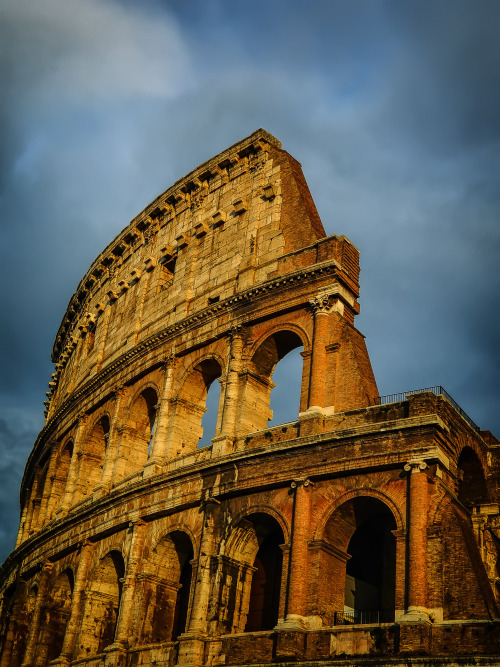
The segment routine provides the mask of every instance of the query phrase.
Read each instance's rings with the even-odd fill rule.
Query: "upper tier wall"
[[[71,300],[55,341],[53,354],[56,370],[50,382],[48,415],[52,415],[66,398],[88,378],[152,335],[192,315],[269,279],[326,260],[334,260],[348,279],[350,289],[357,295],[358,251],[345,237],[332,237],[318,245],[317,241],[326,237],[299,164],[281,148],[278,141],[263,130],[258,131],[197,168],[152,202],[107,248],[92,265]]]

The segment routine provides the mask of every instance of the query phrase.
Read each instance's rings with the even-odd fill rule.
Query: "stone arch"
[[[230,543],[233,527],[237,525],[249,515],[258,514],[267,514],[275,520],[279,525],[284,536],[284,543],[288,544],[290,537],[290,526],[282,513],[275,508],[260,504],[258,505],[252,505],[246,508],[237,514],[226,528],[226,532],[223,549],[224,553],[228,554],[233,548]]]
[[[160,542],[170,534],[175,532],[184,533],[187,535],[191,542],[193,549],[193,558],[198,558],[198,550],[197,539],[191,528],[182,521],[173,521],[175,522],[169,523],[167,527],[159,531],[153,542],[151,549],[151,553],[156,553]]]
[[[219,558],[218,587],[217,595],[219,602],[219,623],[223,632],[249,632],[272,629],[283,616],[284,606],[284,588],[283,547],[285,540],[281,524],[273,512],[269,512],[266,507],[266,511],[246,511],[232,527],[224,546],[224,554]]]
[[[259,348],[268,338],[282,331],[289,331],[296,334],[298,338],[300,338],[305,353],[310,353],[312,348],[312,343],[308,332],[302,327],[294,323],[282,322],[269,327],[256,339],[248,349],[245,355],[245,359],[248,361],[252,359]]]
[[[113,643],[119,612],[122,590],[122,582],[125,572],[125,563],[121,552],[117,550],[111,550],[105,556],[101,558],[89,580],[87,589],[85,606],[79,640],[78,655],[85,656],[101,653],[105,648]]]
[[[14,667],[19,667],[22,661],[25,651],[28,632],[31,616],[27,616],[27,584],[22,580],[17,581],[13,581],[5,587],[4,593],[1,599],[0,626],[0,654],[5,660],[6,656],[10,656],[10,662],[7,658],[7,665]],[[34,601],[31,607],[34,608]]]
[[[29,534],[36,532],[43,522],[45,517],[41,516],[41,510],[43,497],[47,492],[46,485],[50,484],[48,477],[48,473],[50,461],[50,453],[48,450],[41,458],[37,467],[34,480],[31,491],[30,500],[31,520]]]
[[[365,490],[360,490],[345,494],[335,502],[325,522],[323,517],[317,531],[318,540],[314,541],[317,559],[317,571],[322,585],[317,584],[319,613],[326,625],[345,622],[363,623],[384,620],[393,620],[396,607],[396,566],[403,567],[402,563],[396,563],[396,532],[402,525],[399,512],[395,512],[384,493]]]
[[[368,488],[361,488],[345,492],[329,504],[322,514],[318,522],[314,531],[313,539],[322,539],[326,524],[334,512],[347,501],[360,496],[365,496],[374,498],[379,500],[387,506],[393,515],[396,522],[396,530],[400,531],[405,529],[405,521],[402,513],[400,509],[388,495],[376,489]]]
[[[125,433],[123,435],[125,442],[122,441],[121,454],[127,461],[126,469],[128,473],[139,471],[147,461],[150,451],[159,399],[158,387],[152,383],[147,383],[135,392],[129,404]]]
[[[197,359],[183,375],[175,398],[171,401],[173,410],[173,429],[175,433],[175,441],[178,445],[177,454],[187,453],[196,449],[203,434],[202,420],[206,410],[206,402],[209,389],[213,382],[224,376],[224,367],[218,355],[210,354]],[[219,432],[221,401],[219,397],[219,404],[216,431],[214,437]]]
[[[57,658],[62,651],[66,627],[71,611],[71,604],[74,586],[74,574],[72,568],[68,567],[54,576],[50,585],[50,595],[43,610],[38,641],[38,664],[46,664]]]
[[[146,575],[142,582],[141,607],[141,626],[139,630],[140,642],[144,644],[173,641],[186,630],[191,602],[192,565],[194,556],[194,543],[190,534],[184,529],[173,526],[158,539],[150,554]]]
[[[69,437],[60,445],[57,457],[57,461],[51,489],[50,506],[48,513],[48,519],[52,518],[55,512],[61,505],[68,480],[71,461],[74,453],[74,447],[73,438]]]
[[[16,623],[16,633],[14,639],[9,667],[21,667],[26,650],[30,627],[38,595],[38,584],[33,582],[30,586],[28,583],[26,590],[20,593],[24,596],[24,603]]]
[[[309,339],[299,326],[283,324],[272,327],[259,337],[246,356],[245,370],[240,376],[242,381],[240,414],[238,420],[240,431],[247,433],[265,429],[272,416],[270,411],[271,393],[275,385],[272,380],[272,376],[278,363],[290,352],[302,346],[306,352],[310,347]],[[305,379],[304,364],[302,364],[301,387],[298,391],[297,402],[298,412],[305,407],[306,383]]]
[[[79,496],[85,496],[92,492],[101,481],[110,428],[110,418],[108,412],[104,412],[94,419],[91,426],[87,431],[79,468],[79,478],[78,482]]]
[[[462,504],[470,509],[474,505],[489,502],[489,499],[483,465],[476,451],[471,446],[464,446],[461,450],[457,461],[457,465],[459,473],[458,478],[458,497]]]

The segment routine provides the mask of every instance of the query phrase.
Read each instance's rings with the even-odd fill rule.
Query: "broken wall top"
[[[222,298],[278,269],[277,260],[282,256],[292,254],[287,269],[333,257],[348,270],[353,281],[358,282],[358,252],[344,237],[331,237],[331,242],[318,253],[310,253],[307,258],[294,258],[293,254],[327,237],[298,162],[282,149],[280,142],[261,128],[191,172],[155,199],[114,239],[92,264],[71,299],[55,340],[52,357],[55,364],[68,346],[83,318],[91,323],[123,289],[127,289],[142,272],[151,270],[158,265],[165,267],[164,276],[168,283],[169,271],[175,263],[175,286],[170,292],[170,302],[183,301],[181,291],[188,302],[201,296],[203,300]],[[181,307],[179,312],[186,312],[186,307]]]

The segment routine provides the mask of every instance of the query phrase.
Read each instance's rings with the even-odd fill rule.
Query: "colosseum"
[[[21,520],[16,548],[0,570],[2,597],[0,619],[1,667],[43,667],[50,665],[93,667],[284,665],[500,665],[500,445],[489,431],[481,431],[440,386],[380,398],[362,333],[357,330],[359,251],[345,236],[326,236],[299,164],[269,133],[260,129],[183,177],[145,208],[94,261],[72,297],[57,334],[52,355],[55,368],[49,386],[45,423],[27,463],[21,489]],[[301,350],[301,387],[286,399],[298,408],[293,421],[270,426],[274,368],[293,350]],[[204,434],[207,394],[212,386],[218,401],[214,430]]]

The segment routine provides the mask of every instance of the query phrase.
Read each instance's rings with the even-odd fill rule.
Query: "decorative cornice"
[[[246,304],[253,299],[262,297],[271,292],[289,287],[292,283],[309,282],[319,276],[335,274],[335,278],[342,282],[341,269],[336,261],[332,259],[294,271],[277,278],[259,284],[219,302],[215,303],[152,335],[121,356],[94,376],[90,380],[68,397],[51,417],[39,435],[27,463],[26,469],[28,469],[35,451],[46,434],[50,434],[55,424],[67,414],[73,404],[91,393],[106,380],[121,370],[128,364],[135,362],[182,333],[196,328],[212,318],[217,317],[223,312]],[[235,324],[231,324],[228,329],[221,332],[218,337],[229,336]]]

